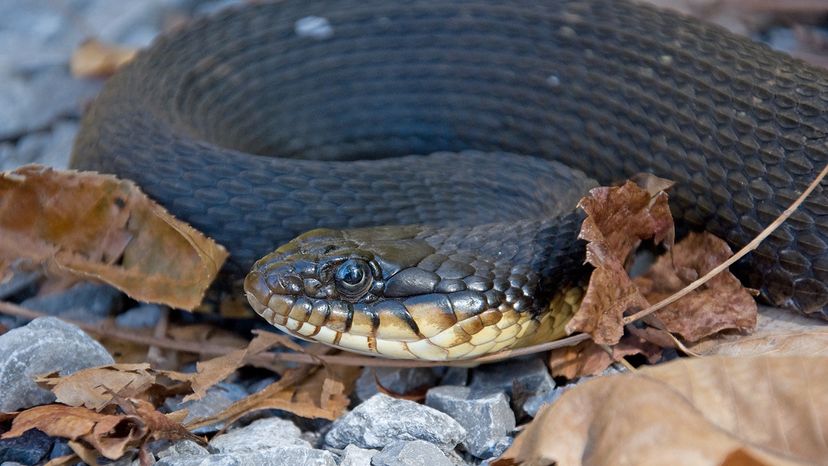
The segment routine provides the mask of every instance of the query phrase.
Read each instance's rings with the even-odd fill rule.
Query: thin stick
[[[696,289],[755,249],[786,220],[796,211],[803,202],[828,174],[828,164],[826,164],[820,173],[802,193],[786,210],[748,244],[727,260],[700,278],[691,283],[679,291],[657,303],[643,310],[624,318],[625,325],[638,320],[659,310],[676,301]]]

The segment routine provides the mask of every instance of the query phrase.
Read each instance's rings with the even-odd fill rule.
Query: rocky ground
[[[514,438],[516,426],[534,417],[541,405],[555,400],[565,388],[556,386],[541,357],[530,357],[473,369],[457,368],[365,369],[355,391],[350,412],[334,422],[303,420],[278,411],[267,412],[212,438],[207,448],[188,441],[155,444],[152,450],[159,465],[277,464],[362,465],[448,465],[485,464],[506,449]],[[119,2],[108,0],[6,0],[0,4],[0,135],[0,169],[8,170],[27,163],[40,163],[65,169],[84,106],[101,89],[102,81],[72,78],[68,65],[71,54],[87,37],[128,46],[145,46],[160,32],[195,15],[207,14],[237,1],[149,0]],[[52,401],[53,395],[31,383],[29,375],[57,371],[66,374],[82,368],[112,363],[114,359],[104,347],[77,327],[50,316],[31,321],[0,315],[0,324],[10,330],[0,335],[0,411],[13,411]],[[24,307],[52,315],[91,323],[117,314],[116,323],[124,328],[151,328],[164,312],[160,307],[129,302],[117,291],[105,285],[81,284],[54,296],[34,296],[34,279],[25,275],[0,285],[0,300],[13,299]],[[0,463],[4,465],[40,463],[70,453],[66,442],[32,430],[21,438],[0,441]],[[215,413],[274,380],[261,377],[233,378],[212,388],[204,399],[187,403],[191,417]],[[378,393],[377,380],[390,393],[414,393],[427,388],[423,404]],[[765,36],[783,48],[792,38],[782,28]],[[221,425],[199,430],[200,435],[215,433]],[[182,404],[168,403],[168,410],[181,409]],[[131,458],[117,462],[125,464],[137,461]]]

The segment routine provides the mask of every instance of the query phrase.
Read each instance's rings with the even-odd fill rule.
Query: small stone
[[[130,309],[125,312],[118,315],[115,319],[116,324],[120,327],[129,328],[150,328],[155,326],[159,320],[162,314],[162,309],[159,305],[153,304],[143,304]]]
[[[339,465],[340,466],[371,466],[372,459],[378,452],[378,450],[372,449],[366,449],[360,448],[354,445],[347,445],[344,451],[344,455]]]
[[[76,117],[80,116],[82,103],[94,97],[100,88],[100,82],[74,79],[69,73],[66,63],[41,67],[16,73],[11,70],[0,67],[0,77],[5,85],[0,86],[0,139],[12,138],[33,131],[42,131],[61,118],[69,116]]]
[[[310,449],[311,444],[300,438],[301,432],[290,420],[274,417],[255,421],[245,427],[237,428],[216,437],[210,442],[211,446],[221,453],[255,452],[271,448],[279,448],[291,446],[298,446]]]
[[[422,440],[415,440],[413,441],[398,441],[391,444],[386,447],[374,456],[371,464],[374,466],[454,466],[452,462],[437,446]]]
[[[468,383],[469,369],[467,368],[456,366],[452,366],[447,368],[440,381],[440,385],[449,385],[464,386]]]
[[[390,392],[403,395],[436,385],[437,377],[434,371],[429,368],[374,368],[366,367],[357,381],[356,388],[357,399],[364,401],[378,393],[377,379],[380,385]]]
[[[447,415],[432,408],[407,400],[396,399],[383,394],[377,394],[358,406],[354,410],[337,420],[325,437],[325,444],[340,449],[350,444],[354,444],[362,448],[380,448],[397,440],[423,440],[435,444],[445,451],[451,450],[467,436],[466,430],[456,421]]]
[[[156,462],[156,466],[262,466],[285,465],[332,466],[336,466],[335,458],[332,453],[322,450],[296,446],[288,446],[267,449],[253,452],[243,452],[223,453],[204,456],[184,455],[163,457]]]
[[[55,398],[52,393],[37,386],[32,379],[34,376],[56,372],[64,376],[85,368],[113,364],[114,360],[104,347],[77,327],[52,317],[42,317],[34,320],[26,326],[12,330],[0,336],[0,410],[6,412],[52,402]]]
[[[0,299],[4,300],[18,293],[22,293],[34,289],[39,279],[42,275],[36,272],[25,272],[17,270],[12,264],[11,272],[12,274],[10,278],[4,282],[0,283]]]
[[[24,301],[21,306],[51,315],[86,322],[93,322],[106,318],[119,307],[122,299],[120,291],[108,285],[82,282],[65,291],[31,298]]]
[[[181,440],[174,443],[167,448],[159,452],[157,456],[161,458],[169,456],[206,456],[210,454],[209,450],[193,441],[184,439],[186,440]]]
[[[541,407],[554,402],[568,389],[564,387],[557,387],[546,392],[537,394],[529,397],[523,405],[522,410],[528,415],[534,418]]]
[[[465,428],[468,434],[461,444],[465,447],[468,452],[479,458],[487,458],[493,455],[496,445],[516,427],[515,415],[510,408],[508,399],[504,392],[476,392],[468,387],[456,386],[439,386],[428,390],[426,397],[426,405],[448,414]]]
[[[519,419],[525,414],[522,410],[522,406],[529,397],[550,391],[555,387],[555,383],[548,371],[545,362],[540,358],[533,356],[528,358],[516,359],[500,363],[482,366],[472,371],[472,380],[469,386],[474,389],[482,392],[487,391],[504,391],[511,397],[511,405]]]
[[[50,131],[40,132],[28,134],[20,140],[15,149],[14,157],[2,161],[4,169],[12,169],[28,163],[36,163],[58,168],[64,169],[68,166],[72,145],[79,128],[78,122],[70,121],[61,121],[54,124]]]
[[[39,430],[33,429],[16,438],[0,439],[0,463],[13,462],[17,462],[25,464],[37,464],[49,454],[53,446],[54,439]]]
[[[210,417],[220,412],[228,407],[235,402],[247,396],[247,391],[242,387],[232,383],[222,382],[208,389],[206,395],[201,399],[184,402],[180,401],[181,397],[167,399],[164,404],[171,411],[175,411],[186,408],[189,412],[183,423],[184,424]],[[193,432],[199,435],[215,432],[223,427],[223,423],[218,423],[211,425],[202,427],[194,430]]]
[[[324,17],[312,16],[308,16],[299,19],[295,23],[294,30],[297,35],[301,37],[307,37],[319,40],[330,38],[333,34],[333,29],[328,20]]]
[[[253,394],[258,392],[278,381],[280,379],[277,377],[271,376],[254,382],[247,387],[248,393]]]

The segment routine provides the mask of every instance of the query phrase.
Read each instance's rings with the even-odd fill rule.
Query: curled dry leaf
[[[65,376],[54,374],[38,377],[35,381],[45,388],[50,389],[56,396],[57,402],[71,406],[81,406],[98,411],[115,403],[113,394],[129,399],[150,399],[162,402],[164,397],[180,393],[190,392],[190,382],[197,375],[168,371],[162,371],[151,369],[148,363],[138,364],[118,364],[84,369]]]
[[[567,391],[554,404],[545,406],[527,429],[518,436],[514,443],[494,464],[499,466],[523,463],[567,466],[585,464],[692,465],[733,464],[825,464],[828,452],[828,376],[828,357],[712,357],[680,360],[640,370],[636,373],[595,379]],[[754,462],[735,463],[739,458]]]
[[[75,51],[70,60],[70,70],[73,76],[80,78],[95,78],[108,77],[115,73],[120,67],[132,60],[137,52],[137,48],[124,47],[101,42],[96,39],[90,39],[81,44]]]
[[[555,349],[549,352],[548,364],[552,377],[563,377],[570,380],[583,376],[598,375],[614,363],[627,356],[640,354],[645,356],[649,363],[654,363],[661,359],[661,348],[643,339],[633,335],[626,335],[618,343],[610,348],[611,354],[601,346],[590,340],[579,343],[578,345]]]
[[[287,411],[306,418],[320,418],[332,420],[340,416],[349,403],[349,395],[362,370],[357,366],[342,366],[329,364],[323,367],[313,366],[304,366],[287,371],[280,380],[259,391],[240,400],[215,416],[197,421],[186,426],[191,430],[204,426],[212,425],[220,422],[231,423],[245,414],[266,409],[278,409]]]
[[[81,442],[93,448],[106,458],[113,460],[120,458],[127,450],[139,446],[149,432],[144,422],[138,416],[103,414],[81,407],[75,407],[54,404],[31,408],[18,414],[13,423],[11,429],[0,438],[6,439],[17,437],[31,429],[38,429],[48,435]]]
[[[673,223],[667,202],[667,195],[662,192],[651,194],[630,181],[619,187],[599,187],[590,191],[590,196],[583,198],[578,205],[587,213],[579,237],[587,241],[586,261],[595,267],[582,303],[579,309],[566,326],[567,333],[584,332],[589,334],[597,344],[616,344],[623,334],[623,314],[630,309],[641,309],[649,305],[627,274],[625,265],[630,255],[643,240],[651,239],[657,244],[667,241],[669,247],[674,234]]]
[[[200,399],[205,395],[208,389],[226,378],[241,367],[247,364],[251,358],[275,346],[285,346],[295,348],[296,345],[284,336],[268,332],[257,332],[257,336],[251,341],[247,347],[197,364],[197,373],[186,373],[153,369],[147,363],[131,364],[118,364],[84,369],[65,376],[54,374],[39,377],[36,381],[56,395],[58,402],[72,406],[82,406],[99,411],[115,403],[116,399],[151,400],[159,405],[168,396],[189,393],[183,400]]]
[[[729,271],[723,271],[685,297],[657,312],[655,316],[665,330],[678,334],[688,341],[695,341],[725,329],[750,330],[756,326],[757,306],[753,297]],[[675,245],[670,253],[662,255],[645,275],[636,279],[636,284],[649,302],[659,302],[707,273],[732,256],[732,251],[724,241],[708,233],[692,233]]]
[[[208,389],[223,380],[248,362],[251,357],[277,346],[289,347],[295,350],[298,348],[301,352],[301,347],[292,342],[288,337],[270,332],[259,331],[247,347],[197,364],[197,372],[191,379],[193,393],[184,398],[184,401],[201,398],[205,396]]]
[[[29,164],[14,171],[0,174],[0,267],[22,260],[57,268],[61,272],[109,283],[137,300],[164,304],[189,310],[198,305],[227,256],[226,250],[188,225],[175,219],[164,209],[147,198],[134,183],[113,177],[89,172],[61,171]]]

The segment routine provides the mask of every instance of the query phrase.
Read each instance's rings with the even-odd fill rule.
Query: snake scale
[[[226,271],[239,278],[262,256],[244,282],[250,302],[269,322],[294,334],[346,348],[390,357],[436,359],[464,358],[553,336],[580,299],[577,285],[586,273],[575,202],[596,181],[604,184],[646,171],[677,182],[670,195],[673,213],[687,229],[706,229],[741,248],[790,204],[828,160],[828,73],[692,18],[621,0],[459,0],[455,1],[285,0],[247,5],[192,22],[159,38],[112,78],[86,114],[73,151],[72,167],[111,173],[131,179],[172,212],[225,245],[232,254]],[[733,271],[772,304],[825,316],[828,294],[828,190],[824,181],[791,218]]]

